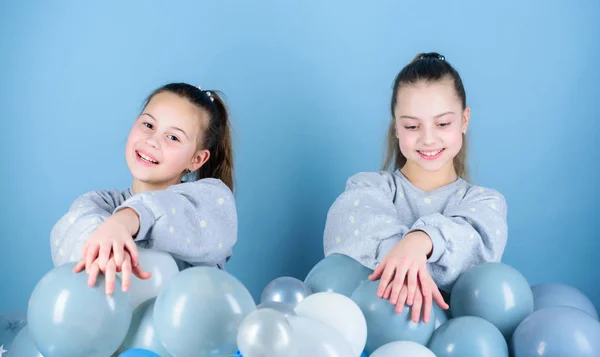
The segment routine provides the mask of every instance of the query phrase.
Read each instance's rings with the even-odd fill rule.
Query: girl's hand
[[[138,250],[133,238],[138,232],[140,223],[138,215],[133,209],[127,208],[116,213],[104,221],[90,236],[85,243],[82,250],[82,257],[85,261],[85,270],[89,273],[93,263],[97,260],[100,271],[106,271],[108,261],[112,254],[117,268],[120,269],[125,259],[125,249],[129,253],[133,267],[137,266],[139,262]]]
[[[122,286],[122,291],[125,292],[129,289],[132,273],[140,279],[147,279],[151,277],[151,273],[143,271],[143,269],[139,265],[135,267],[132,266],[132,259],[128,252],[124,252],[123,261],[120,270],[115,261],[113,254],[111,256],[106,264],[105,270],[100,270],[99,257],[92,264],[88,274],[88,286],[94,286],[98,275],[101,271],[105,276],[105,294],[110,295],[114,292],[116,276],[116,272],[121,272]],[[74,268],[74,272],[80,272],[86,266],[86,261],[82,259]]]
[[[426,264],[428,255],[433,247],[428,235],[422,231],[416,231],[405,235],[385,257],[373,273],[369,277],[370,281],[381,278],[377,295],[381,298],[389,299],[392,304],[397,305],[396,312],[401,312],[405,303],[413,308],[413,321],[418,323],[422,305],[424,304],[424,315],[423,320],[426,324],[429,320],[432,304],[432,298],[443,309],[449,309],[435,283],[428,272]]]

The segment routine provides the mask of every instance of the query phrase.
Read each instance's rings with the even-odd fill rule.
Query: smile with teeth
[[[424,151],[418,150],[419,153],[425,156],[427,156],[432,157],[437,155],[443,151],[445,149],[438,149],[440,150],[432,151]]]
[[[158,164],[158,162],[143,154],[139,152],[136,152],[139,158],[140,157],[143,161],[148,162],[154,164]]]

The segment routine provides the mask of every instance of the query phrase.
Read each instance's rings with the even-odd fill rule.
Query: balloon
[[[175,357],[220,356],[236,353],[236,348],[237,329],[246,316],[256,309],[255,302],[246,288],[234,277],[225,271],[212,267],[197,266],[186,269],[181,272],[170,280],[156,300],[153,314],[156,331],[166,350]]]
[[[27,325],[21,329],[12,342],[12,345],[7,349],[8,353],[7,357],[44,357],[39,351],[33,342],[30,335]],[[4,347],[0,347],[0,356],[5,352]]]
[[[511,266],[500,263],[486,263],[467,270],[458,278],[452,289],[451,300],[452,315],[456,317],[465,316],[475,316],[483,318],[496,326],[508,340],[519,323],[527,316],[533,312],[533,295],[530,287],[524,276]]]
[[[293,308],[302,300],[312,293],[311,289],[301,281],[292,277],[279,277],[270,282],[265,288],[261,296],[261,303],[272,301],[283,303]]]
[[[444,310],[441,308],[433,300],[432,305],[432,310],[435,310],[435,318],[431,320],[434,321],[434,330],[436,329],[444,323],[449,320],[450,316],[450,312],[448,310]]]
[[[291,347],[292,341],[292,329],[290,324],[283,314],[275,310],[266,308],[255,311],[249,314],[240,325],[237,336],[237,343],[240,353],[246,357],[288,357],[292,351]]]
[[[533,313],[522,321],[515,331],[511,341],[511,349],[515,357],[546,356],[550,357],[559,356],[570,356],[585,357],[600,356],[600,322],[587,313],[576,308],[564,306],[543,308]]]
[[[159,339],[157,335],[153,317],[156,298],[152,298],[145,301],[134,310],[132,319],[129,330],[122,345],[123,350],[133,350],[138,349],[142,351],[151,351],[163,357],[171,357]],[[128,352],[131,353],[142,353],[140,352]]]
[[[365,350],[369,354],[384,345],[391,342],[400,340],[411,341],[424,345],[428,342],[434,330],[435,310],[431,311],[431,320],[427,323],[423,323],[422,316],[418,323],[412,322],[412,307],[405,305],[401,313],[395,313],[395,307],[387,299],[379,298],[377,292],[379,281],[366,280],[361,283],[353,294],[351,298],[360,308],[366,319],[368,332]]]
[[[307,275],[305,282],[311,289],[313,293],[320,292],[335,292],[350,297],[361,281],[366,280],[373,271],[365,267],[353,259],[345,255],[337,254],[333,254],[326,257],[315,265]]]
[[[434,353],[426,347],[420,344],[410,341],[395,341],[382,346],[375,351],[369,357],[437,357]]]
[[[266,301],[262,303],[260,303],[257,307],[257,309],[269,308],[277,311],[281,313],[286,317],[291,316],[295,316],[296,314],[294,311],[293,307],[290,306],[280,302],[272,301]]]
[[[473,316],[464,316],[451,319],[437,329],[433,334],[427,346],[437,357],[508,357],[508,347],[505,338],[497,328],[491,323],[481,318]]]
[[[127,333],[132,316],[132,309],[130,303],[129,295],[117,288],[112,295],[105,295],[105,279],[103,275],[99,275],[93,288],[87,285],[88,276],[84,270],[76,274],[71,271],[76,263],[66,263],[50,271],[37,283],[30,298],[27,318],[30,336],[42,354],[46,357],[104,357],[109,356],[118,349]],[[115,284],[120,286],[120,279],[117,277]]]
[[[26,312],[7,312],[3,313],[0,313],[0,349],[10,350],[10,346],[22,328],[26,326],[27,322],[27,317]]]
[[[292,327],[293,334],[292,336],[294,353],[289,357],[344,357],[353,356],[352,349],[344,337],[336,330],[328,325],[316,320],[300,316],[290,316],[288,319]]]
[[[353,351],[353,356],[359,357],[364,350],[367,338],[367,327],[366,320],[360,308],[354,301],[347,297],[337,293],[321,292],[309,296],[296,306],[295,311],[297,315],[306,317],[320,321],[336,329],[346,340],[350,345]]]
[[[158,295],[166,283],[180,272],[174,259],[169,253],[138,247],[139,255],[139,264],[144,270],[152,274],[151,278],[144,280],[138,278],[132,274],[129,291],[131,298],[131,304],[134,309],[143,302]]]
[[[163,355],[160,355],[151,351],[143,349],[133,349],[125,351],[118,356],[120,357],[163,357]]]
[[[532,290],[534,301],[534,310],[536,311],[547,307],[566,306],[577,308],[588,313],[597,320],[599,318],[598,313],[594,305],[586,295],[578,289],[568,285],[556,283],[546,283],[532,286]]]

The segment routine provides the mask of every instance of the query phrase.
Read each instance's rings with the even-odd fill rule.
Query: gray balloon
[[[425,324],[421,318],[417,324],[412,321],[412,306],[405,305],[401,313],[395,312],[396,306],[391,304],[389,300],[377,297],[377,291],[380,281],[364,280],[358,287],[353,294],[351,298],[360,308],[366,319],[368,332],[365,350],[369,355],[385,344],[395,341],[410,341],[426,345],[435,329],[436,312],[435,308],[431,310],[431,320]]]
[[[170,280],[156,299],[153,315],[155,328],[161,341],[168,352],[175,357],[193,357],[202,356],[206,357],[231,355],[236,353],[237,349],[236,343],[238,327],[248,314],[256,310],[255,302],[245,286],[229,273],[214,267],[192,267],[182,271]]]
[[[293,308],[308,296],[312,294],[312,290],[303,282],[293,277],[278,277],[269,283],[265,288],[261,296],[261,303],[271,301],[283,303]]]
[[[322,292],[334,292],[350,297],[354,291],[362,281],[367,280],[369,276],[373,271],[362,265],[352,258],[341,254],[333,254],[328,256],[316,264],[307,275],[304,282],[309,286],[313,293]]]
[[[274,301],[265,301],[257,306],[257,309],[262,309],[267,308],[275,310],[281,313],[286,317],[292,316],[296,316],[296,314],[293,307],[283,303]]]
[[[44,357],[39,351],[33,342],[29,334],[28,326],[24,326],[19,332],[16,336],[8,350],[8,354],[7,357]]]
[[[240,353],[245,357],[288,357],[292,351],[291,347],[292,343],[292,328],[286,317],[281,313],[275,310],[268,308],[264,308],[253,312],[246,317],[238,329],[237,342]]]
[[[156,353],[162,357],[171,357],[159,339],[155,328],[153,315],[156,298],[152,298],[140,304],[134,311],[129,331],[122,345],[122,350],[136,349],[136,348],[148,350]]]
[[[30,336],[41,353],[46,357],[108,357],[119,348],[128,331],[132,316],[132,311],[129,295],[120,289],[121,283],[118,277],[115,282],[116,287],[112,295],[105,295],[105,277],[100,273],[93,288],[87,285],[88,275],[84,270],[76,274],[71,271],[76,263],[68,263],[52,269],[37,283],[30,298],[27,318]]]

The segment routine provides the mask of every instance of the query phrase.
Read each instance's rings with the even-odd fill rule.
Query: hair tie
[[[201,92],[206,94],[211,102],[214,102],[214,98],[211,91],[206,91],[202,90],[201,86],[198,85],[197,87]]]
[[[445,61],[445,56],[440,54],[432,53],[428,53],[420,56],[420,59],[435,59],[443,61]]]

